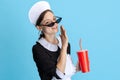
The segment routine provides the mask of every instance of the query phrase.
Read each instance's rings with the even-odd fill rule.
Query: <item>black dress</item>
[[[56,68],[57,60],[60,54],[60,48],[58,47],[57,51],[51,51],[47,49],[38,42],[35,42],[37,43],[33,46],[32,50],[33,54],[33,58],[36,64],[39,74],[39,75],[41,79],[42,80],[51,80],[53,76],[57,78],[58,79],[62,79],[59,77],[60,76],[56,74]],[[68,44],[68,46],[67,53],[70,54],[70,44]]]

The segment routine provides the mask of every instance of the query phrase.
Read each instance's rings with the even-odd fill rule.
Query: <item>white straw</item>
[[[82,39],[80,37],[80,43],[79,41],[80,49],[81,51],[82,49]]]

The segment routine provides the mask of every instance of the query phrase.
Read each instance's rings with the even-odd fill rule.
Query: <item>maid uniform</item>
[[[57,38],[59,42],[58,45],[52,44],[50,43],[42,37],[42,38],[39,39],[33,47],[32,50],[33,54],[33,58],[36,64],[39,74],[39,75],[41,78],[41,80],[71,80],[71,76],[76,72],[76,67],[73,65],[70,54],[70,44],[68,44],[67,52],[66,65],[65,69],[65,73],[63,73],[56,67],[58,58],[59,58],[61,47],[62,46],[61,39],[60,37]]]

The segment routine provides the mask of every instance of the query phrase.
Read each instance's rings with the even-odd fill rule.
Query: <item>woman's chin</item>
[[[58,28],[53,28],[54,33],[55,32],[58,32]]]

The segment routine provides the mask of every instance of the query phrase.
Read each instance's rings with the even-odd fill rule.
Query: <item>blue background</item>
[[[120,73],[119,75],[120,69],[120,37],[120,1],[118,0],[48,0],[55,14],[55,15],[60,16],[63,18],[62,22],[59,24],[64,26],[67,32],[69,39],[70,44],[71,42],[72,54],[72,58],[75,65],[77,61],[77,57],[76,53],[79,49],[79,41],[81,37],[82,39],[83,49],[88,49],[89,52],[90,64],[91,71],[88,73],[84,73],[84,74],[80,72],[75,74],[72,78],[74,80],[120,80]],[[11,0],[13,1],[7,0],[0,0],[0,80],[39,80],[39,77],[36,66],[33,60],[32,55],[32,45],[35,44],[35,43],[38,38],[39,34],[37,30],[29,21],[28,16],[28,12],[30,8],[35,2],[40,1],[38,0]]]

